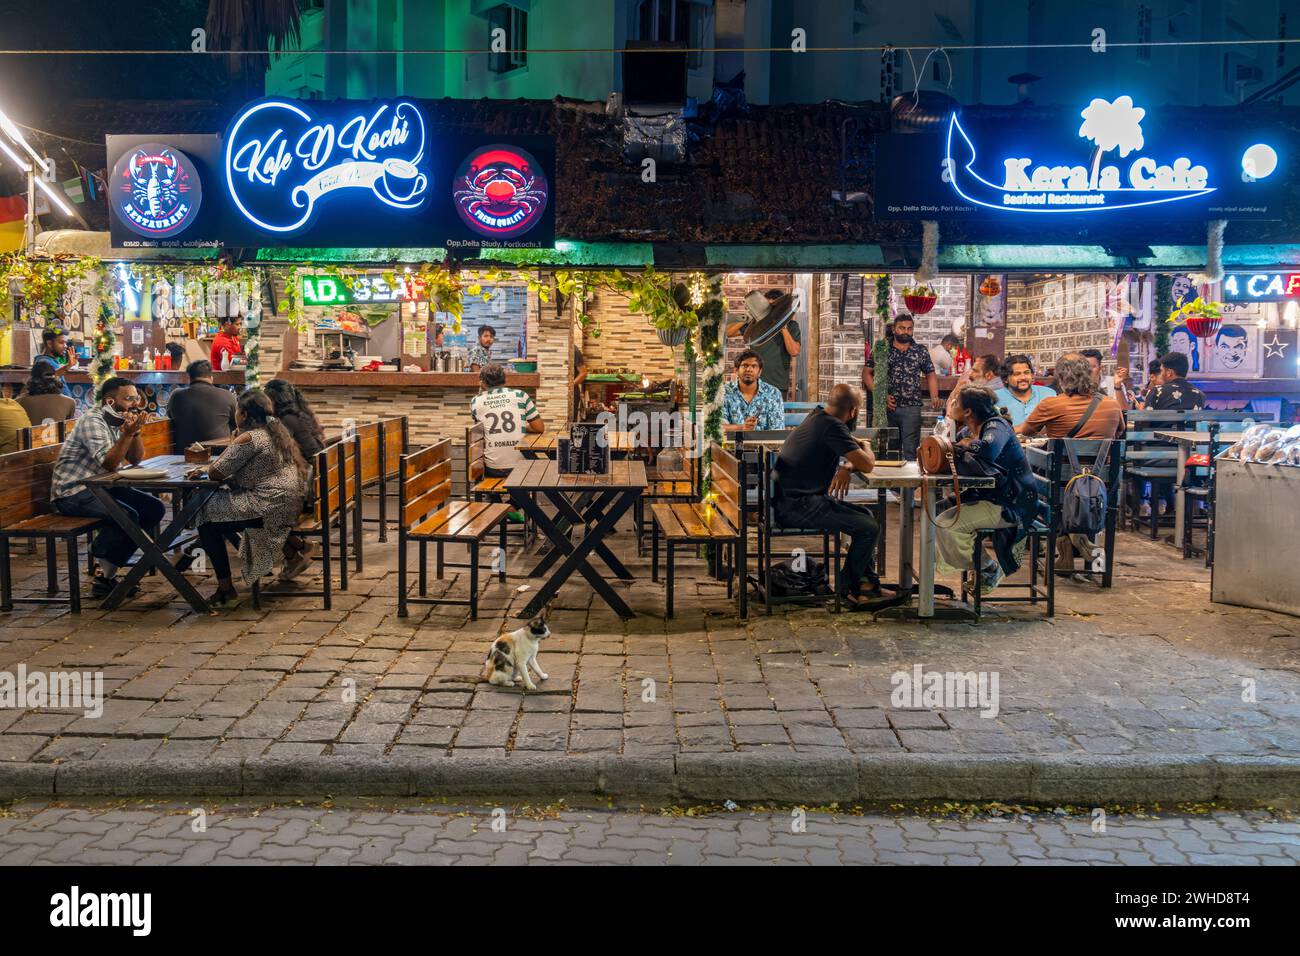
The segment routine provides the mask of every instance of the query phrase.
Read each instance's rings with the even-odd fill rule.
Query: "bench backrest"
[[[166,418],[158,418],[147,421],[141,429],[141,436],[144,447],[144,458],[150,458],[165,455],[170,455],[174,453],[171,420]]]
[[[485,445],[484,428],[480,423],[467,427],[465,444],[466,454],[466,477],[467,487],[471,488],[484,477],[486,468],[485,463]]]
[[[351,460],[347,443],[336,442],[327,446],[312,459],[315,486],[313,490],[315,518],[323,523],[328,523],[345,504],[344,489],[345,464]]]
[[[1045,512],[1054,522],[1059,521],[1065,487],[1075,475],[1068,451],[1072,447],[1081,468],[1093,466],[1105,440],[1097,439],[1059,439],[1051,439],[1045,446],[1025,445],[1024,450],[1040,501],[1040,514]],[[1110,441],[1108,456],[1102,471],[1098,475],[1106,485],[1108,493],[1107,523],[1111,523],[1117,518],[1122,498],[1121,477],[1126,454],[1125,441]]]
[[[76,418],[65,420],[34,424],[17,430],[17,450],[24,450],[60,444],[65,440],[75,424]]]
[[[408,439],[409,425],[407,416],[399,416],[380,420],[383,448],[383,467],[386,477],[398,476],[400,469],[402,456],[408,453],[409,449]]]
[[[746,479],[744,462],[716,441],[710,444],[710,479],[713,496],[712,503],[717,509],[739,533],[747,527],[745,509],[745,493]]]
[[[5,528],[32,517],[52,513],[54,509],[50,503],[50,493],[55,463],[62,449],[61,443],[0,455],[0,528]]]
[[[354,446],[353,450],[356,461],[356,468],[362,487],[368,487],[379,482],[381,475],[381,458],[382,428],[379,422],[373,422],[356,426],[354,436]]]
[[[794,402],[786,401],[784,405],[784,423],[787,428],[792,428],[800,424],[807,415],[817,407],[818,403],[812,402]]]
[[[445,505],[450,497],[452,482],[451,439],[445,438],[416,452],[402,456],[399,489],[400,528],[404,534]]]

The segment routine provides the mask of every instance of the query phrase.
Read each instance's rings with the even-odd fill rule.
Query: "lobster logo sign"
[[[510,239],[524,235],[543,218],[549,198],[549,186],[540,164],[528,152],[513,146],[495,144],[476,149],[462,162],[454,181],[454,203],[461,220],[476,234],[497,239]]]
[[[162,239],[178,235],[194,221],[201,204],[202,192],[200,180],[192,163],[181,151],[162,144],[146,143],[120,157],[113,170],[114,200],[119,219],[132,231],[145,238]]]

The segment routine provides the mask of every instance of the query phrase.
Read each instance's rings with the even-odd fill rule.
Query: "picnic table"
[[[84,484],[105,509],[109,516],[140,548],[140,557],[101,604],[101,609],[110,610],[118,607],[148,570],[156,568],[197,613],[212,614],[211,606],[166,555],[176,540],[195,518],[203,506],[220,486],[220,481],[188,479],[185,475],[198,466],[185,461],[183,455],[162,455],[147,459],[130,468],[87,479]],[[156,539],[150,537],[128,514],[110,493],[115,488],[126,487],[152,494],[174,493],[180,501],[173,508],[173,521],[160,531]],[[131,474],[133,469],[152,469],[164,472],[161,477],[142,477]]]
[[[542,577],[560,562],[518,617],[527,618],[537,616],[574,572],[580,573],[602,599],[621,617],[628,618],[635,614],[589,561],[594,552],[618,579],[631,580],[633,575],[604,542],[619,521],[649,486],[644,463],[636,460],[612,461],[608,475],[561,474],[555,460],[535,460],[516,465],[504,482],[513,504],[531,518],[550,542],[551,549],[530,572],[530,577]],[[581,526],[586,530],[575,545],[557,519],[565,520],[569,527]],[[557,509],[555,518],[547,514],[539,502],[543,497]],[[580,496],[576,502],[569,496]]]
[[[1209,433],[1200,431],[1171,430],[1154,432],[1156,439],[1172,442],[1177,445],[1177,466],[1176,489],[1184,484],[1190,455],[1198,448],[1208,448],[1210,440]],[[1186,517],[1184,495],[1180,493],[1175,496],[1175,523],[1173,540],[1175,547],[1180,547],[1183,540]],[[1242,433],[1237,432],[1229,433],[1220,432],[1218,440],[1225,448],[1241,439]]]

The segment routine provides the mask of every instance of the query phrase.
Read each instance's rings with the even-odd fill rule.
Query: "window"
[[[503,30],[505,50],[499,53],[489,53],[489,69],[494,73],[501,75],[527,66],[527,13],[509,4],[503,4],[488,11],[489,38],[489,49],[493,44],[493,38],[498,36],[496,30]]]
[[[689,69],[700,69],[705,59],[702,50],[709,44],[706,35],[708,10],[705,6],[685,0],[642,0],[637,9],[637,39],[664,42],[671,41],[684,42],[690,51],[687,56],[687,64]]]

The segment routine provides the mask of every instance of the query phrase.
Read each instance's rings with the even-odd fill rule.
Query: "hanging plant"
[[[979,288],[980,293],[987,298],[995,298],[1001,293],[1001,286],[1000,282],[996,276],[989,276],[984,279]]]
[[[909,312],[914,315],[924,315],[933,309],[938,299],[937,293],[932,285],[926,283],[904,286],[902,293],[904,300]]]
[[[1171,325],[1185,324],[1189,332],[1195,337],[1205,339],[1217,333],[1222,326],[1222,312],[1225,304],[1198,299],[1181,307],[1173,312],[1167,321]]]

